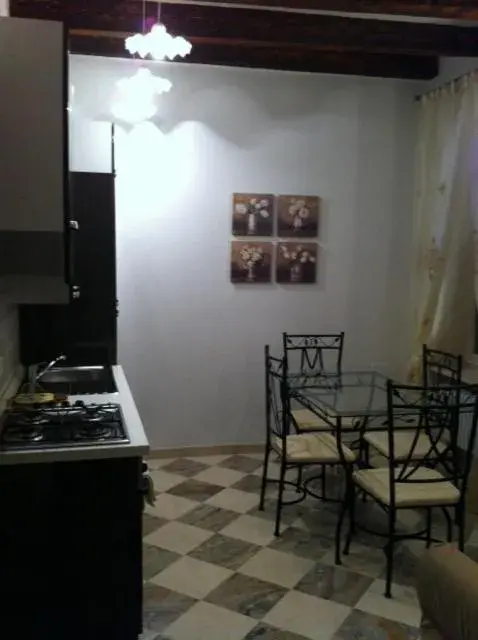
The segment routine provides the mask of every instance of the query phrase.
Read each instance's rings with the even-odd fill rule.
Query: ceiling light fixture
[[[160,4],[158,1],[158,7],[157,24],[153,25],[149,33],[145,33],[146,27],[145,0],[143,0],[143,33],[134,35],[125,39],[125,47],[130,54],[139,56],[144,59],[149,56],[155,60],[172,60],[177,57],[184,57],[190,53],[192,49],[191,43],[181,36],[174,36],[169,34],[164,24],[160,24]]]

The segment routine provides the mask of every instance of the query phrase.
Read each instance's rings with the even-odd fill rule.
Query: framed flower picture
[[[304,243],[282,242],[277,244],[276,267],[276,279],[278,283],[285,284],[311,284],[316,282],[317,254],[318,246],[314,243]]]
[[[233,196],[233,210],[232,233],[236,236],[271,236],[273,233],[274,221],[274,210],[275,196],[268,194],[247,194],[235,193]]]
[[[268,242],[231,241],[231,282],[236,283],[271,283],[272,250],[273,244]]]
[[[318,196],[300,196],[280,195],[278,199],[278,236],[288,238],[313,238],[318,236],[319,202]]]

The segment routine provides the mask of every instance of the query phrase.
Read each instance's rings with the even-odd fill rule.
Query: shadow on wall
[[[304,86],[304,74],[298,74],[257,70],[222,68],[184,64],[178,65],[164,63],[160,65],[151,64],[150,69],[157,75],[164,75],[174,84],[171,92],[159,98],[158,113],[151,119],[166,135],[179,125],[191,121],[201,122],[222,138],[241,147],[252,147],[259,136],[272,135],[270,124],[272,120],[285,129],[319,112],[326,116],[340,117],[343,104],[343,117],[348,117],[350,105],[358,79],[352,79],[345,85],[343,78],[311,75],[308,84]],[[77,104],[74,108],[83,111],[87,117],[110,120],[112,116],[109,109],[115,94],[115,84],[119,78],[133,75],[137,68],[134,61],[103,59],[101,65],[94,65],[91,60],[82,56],[70,56],[71,72],[74,76]],[[284,77],[287,77],[287,91],[284,90]],[[262,89],[258,91],[258,78]]]

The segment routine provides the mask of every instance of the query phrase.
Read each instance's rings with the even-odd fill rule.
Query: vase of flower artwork
[[[244,217],[246,235],[257,235],[257,224],[259,219],[269,219],[271,215],[269,209],[271,203],[268,198],[258,198],[252,197],[243,202],[239,202],[235,204],[235,214],[238,216]]]
[[[288,269],[289,278],[289,282],[294,283],[298,283],[303,282],[304,276],[304,267],[308,264],[315,264],[316,260],[315,254],[312,250],[310,245],[289,245],[287,243],[279,245],[279,251],[281,259]]]
[[[263,248],[249,245],[245,245],[240,251],[240,255],[243,265],[243,267],[246,272],[246,282],[254,282],[256,277],[255,270],[257,265],[262,261],[264,257],[263,252]]]

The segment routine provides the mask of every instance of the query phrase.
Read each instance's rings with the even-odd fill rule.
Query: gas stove
[[[73,447],[96,446],[129,443],[129,438],[126,431],[120,405],[115,403],[99,404],[87,404],[80,400],[72,404],[66,402],[12,409],[5,412],[0,429],[0,450],[10,451],[65,447]]]

